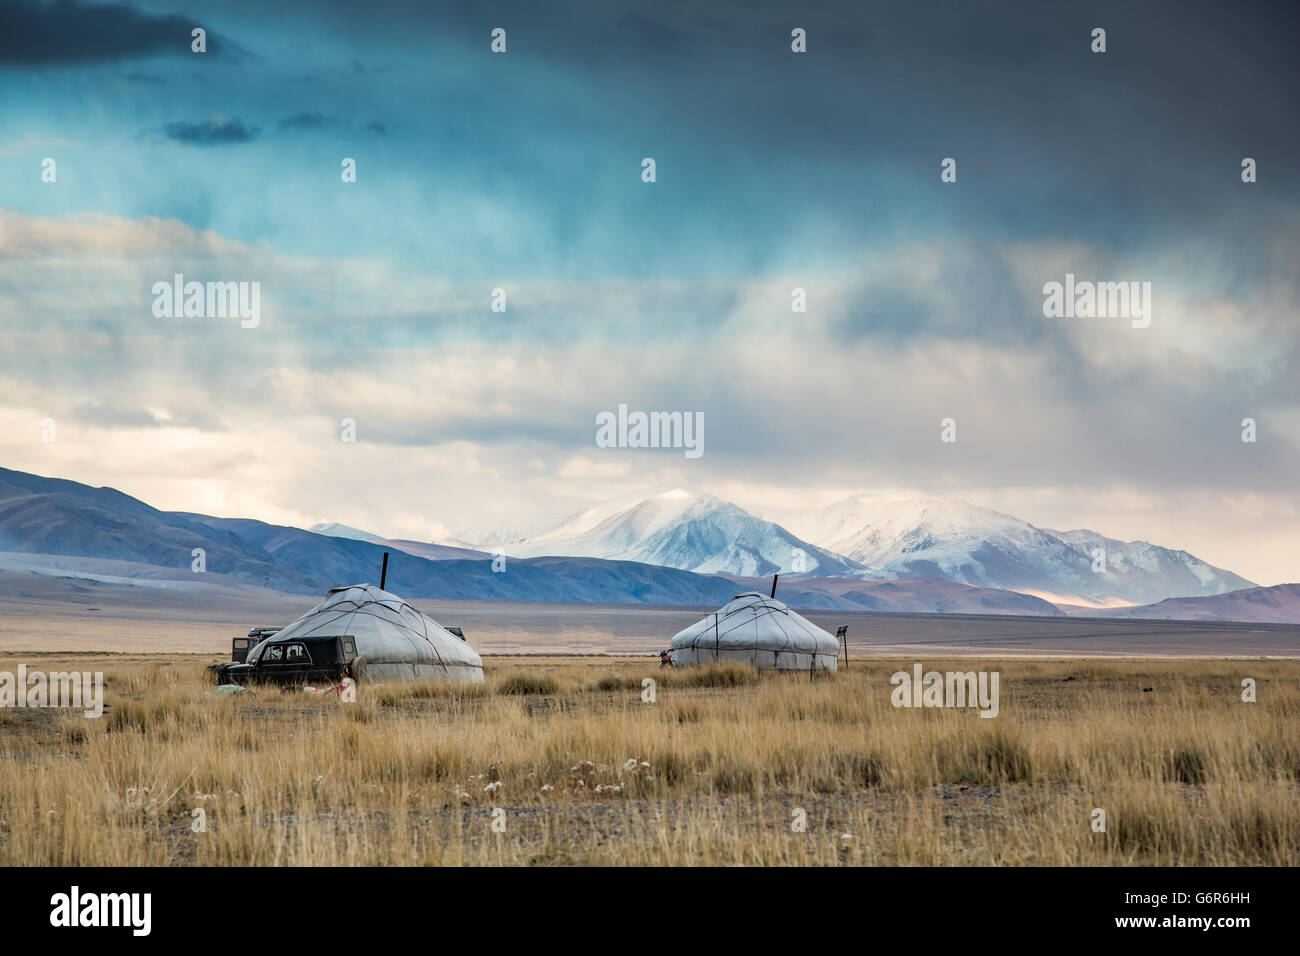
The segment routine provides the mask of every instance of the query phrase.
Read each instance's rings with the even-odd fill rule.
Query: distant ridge
[[[384,540],[382,536],[358,529],[336,522],[314,524],[309,530],[313,533],[334,537],[373,542]]]
[[[1211,621],[1231,621],[1253,623],[1300,623],[1300,583],[1290,583],[1268,587],[1247,588],[1224,594],[1205,597],[1167,599],[1151,605],[1101,610],[1070,609],[1070,613],[1099,617],[1154,620]]]
[[[790,511],[771,515],[807,539],[864,565],[873,576],[901,579],[910,577],[943,578],[976,586],[1021,591],[1053,601],[1105,607],[1121,604],[1147,604],[1171,597],[1209,596],[1255,586],[1253,582],[1180,551],[1140,541],[1125,542],[1085,530],[1060,532],[1038,527],[1017,518],[959,500],[931,499],[895,499],[858,494],[818,511]],[[1099,552],[1104,555],[1104,566],[1096,559]]]

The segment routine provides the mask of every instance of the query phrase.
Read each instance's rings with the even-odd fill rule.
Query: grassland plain
[[[72,711],[0,709],[0,865],[93,865],[609,864],[616,865],[1293,865],[1300,860],[1300,660],[931,659],[925,669],[1000,671],[1001,713],[983,720],[974,709],[894,709],[889,675],[912,664],[907,658],[864,658],[834,676],[764,675],[737,666],[673,672],[644,657],[486,658],[486,684],[477,688],[362,686],[356,702],[271,689],[214,697],[200,655],[27,654],[0,659],[0,669],[104,670],[108,711],[96,721]],[[1242,702],[1241,680],[1257,681],[1257,703]],[[642,678],[656,680],[656,703],[642,702]],[[1094,808],[1106,810],[1106,832],[1092,830]]]

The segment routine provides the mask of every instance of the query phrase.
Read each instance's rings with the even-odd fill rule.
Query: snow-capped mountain
[[[517,544],[543,535],[556,529],[568,519],[570,515],[560,514],[547,514],[529,518],[515,519],[499,524],[479,524],[458,530],[443,543],[466,547],[491,550],[495,548]]]
[[[377,542],[383,540],[382,536],[336,522],[314,524],[309,530],[313,533],[334,537],[371,542]]]
[[[604,503],[559,522],[553,515],[463,531],[441,545],[503,552],[518,557],[563,556],[633,561],[696,572],[759,577],[777,572],[822,577],[929,578],[1024,593],[1058,604],[1100,608],[1150,604],[1171,598],[1212,596],[1254,586],[1250,581],[1189,554],[1140,541],[1125,542],[1085,530],[1054,531],[984,507],[958,500],[855,495],[823,509],[753,513],[716,497],[678,489],[649,497],[641,496]],[[377,542],[383,540],[343,525],[313,527],[316,532]],[[410,552],[412,543],[388,542]],[[470,554],[432,555],[419,552],[424,557],[456,557]]]
[[[1187,554],[1143,542],[1123,542],[1088,531],[1060,532],[1038,528],[1017,518],[965,502],[933,499],[896,499],[859,494],[819,511],[774,513],[770,516],[806,539],[864,565],[873,574],[886,577],[938,577],[979,586],[1016,590],[1059,602],[1104,606],[1151,603],[1171,597],[1214,595],[1252,586],[1252,582]]]
[[[1049,531],[1090,558],[1090,567],[1097,549],[1104,551],[1107,573],[1119,582],[1147,579],[1153,584],[1140,591],[1133,603],[1144,604],[1176,597],[1206,597],[1254,587],[1255,583],[1226,570],[1211,565],[1185,551],[1165,548],[1143,541],[1123,541],[1106,537],[1089,530],[1076,530],[1063,532]]]
[[[522,556],[560,555],[629,560],[700,572],[760,576],[776,573],[834,576],[862,574],[863,568],[855,562],[805,542],[778,525],[755,516],[728,502],[709,495],[696,495],[679,489],[646,498],[609,503],[583,512],[546,533],[505,548],[507,553]]]

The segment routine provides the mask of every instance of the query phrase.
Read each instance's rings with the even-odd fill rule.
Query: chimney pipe
[[[777,582],[779,577],[779,573],[774,575],[771,589],[770,598],[774,599]]]
[[[389,558],[389,552],[385,551],[383,555],[381,573],[381,581],[380,586],[381,590],[386,590],[386,580]]]

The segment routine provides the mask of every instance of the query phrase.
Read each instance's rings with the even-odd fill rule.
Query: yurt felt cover
[[[482,658],[467,644],[398,596],[369,584],[331,589],[324,601],[269,638],[277,643],[296,637],[336,635],[354,635],[357,654],[362,658],[365,677],[370,680],[433,680],[483,683]]]
[[[674,663],[688,665],[706,663],[714,660],[753,662],[758,668],[836,670],[839,648],[836,638],[793,611],[780,601],[757,592],[748,592],[737,596],[717,611],[677,634],[670,643]]]

